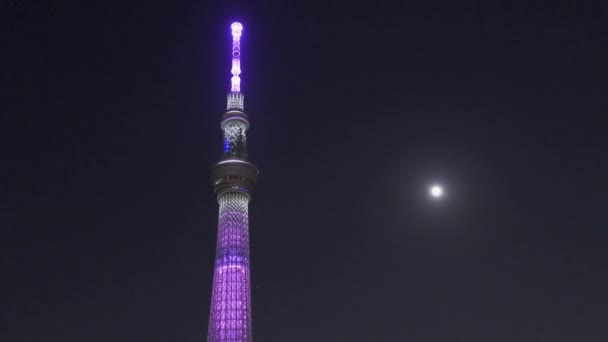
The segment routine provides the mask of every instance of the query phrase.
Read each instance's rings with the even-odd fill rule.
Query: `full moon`
[[[430,195],[434,198],[437,199],[443,197],[444,193],[444,190],[442,186],[438,185],[432,185],[429,190]]]

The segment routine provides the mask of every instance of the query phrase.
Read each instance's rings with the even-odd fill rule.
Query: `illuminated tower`
[[[227,96],[227,111],[222,115],[221,126],[223,133],[223,158],[212,167],[212,179],[219,206],[217,245],[208,334],[207,342],[247,342],[252,341],[249,242],[248,217],[248,206],[258,172],[257,168],[251,163],[247,161],[246,132],[249,127],[249,120],[244,111],[244,97],[240,90],[240,40],[243,26],[236,21],[231,26],[233,40],[231,77],[231,90]]]

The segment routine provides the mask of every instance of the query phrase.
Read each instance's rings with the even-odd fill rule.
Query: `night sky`
[[[534,3],[519,1],[436,2],[276,1],[243,3],[194,1],[117,1],[1,0],[0,13],[2,71],[0,75],[0,195],[1,266],[0,340],[11,342],[202,341],[206,339],[215,249],[217,206],[209,176],[210,166],[222,156],[220,117],[225,108],[230,76],[230,22],[243,22],[243,91],[252,126],[248,134],[249,156],[261,171],[250,213],[252,269],[253,335],[256,342],[344,341],[591,342],[608,341],[608,119],[608,5],[583,1]],[[432,202],[425,191],[433,180],[445,183],[448,197]]]

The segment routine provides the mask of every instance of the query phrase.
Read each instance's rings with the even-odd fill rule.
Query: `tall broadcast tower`
[[[233,41],[232,51],[231,90],[227,96],[227,111],[223,114],[221,122],[224,146],[222,159],[212,167],[212,179],[219,206],[217,244],[208,335],[207,342],[252,342],[251,313],[250,270],[248,216],[248,206],[258,173],[257,168],[247,160],[246,132],[249,127],[248,117],[244,111],[244,97],[240,90],[240,42],[243,26],[236,22],[231,25]]]

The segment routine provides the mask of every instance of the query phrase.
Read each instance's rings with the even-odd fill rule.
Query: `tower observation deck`
[[[232,51],[231,88],[227,96],[227,110],[222,116],[220,126],[223,133],[223,155],[220,161],[212,166],[211,175],[219,206],[217,244],[207,342],[252,342],[249,241],[248,208],[258,173],[257,168],[247,160],[247,144],[246,133],[250,126],[249,119],[244,110],[244,97],[240,89],[241,59],[241,39],[243,27],[240,23],[236,22],[231,25],[233,41]]]

